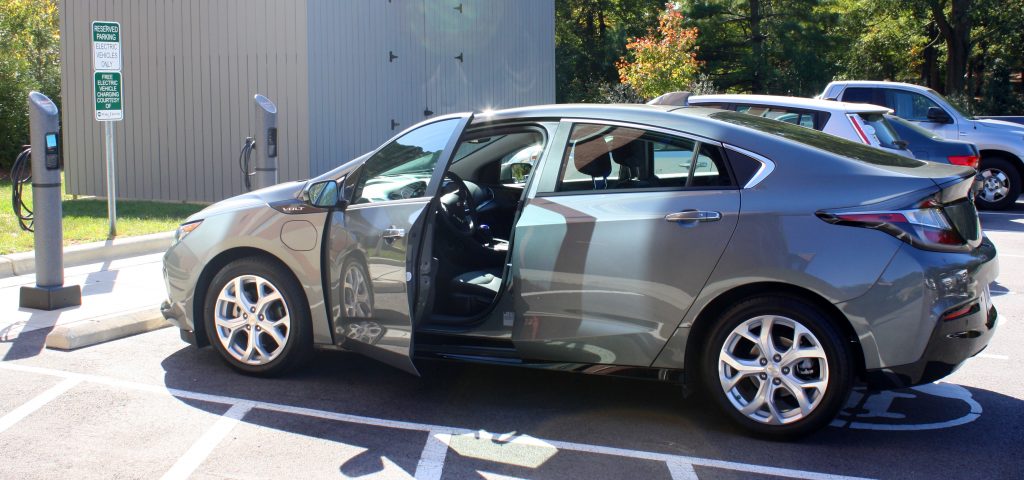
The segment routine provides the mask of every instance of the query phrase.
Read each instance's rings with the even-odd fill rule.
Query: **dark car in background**
[[[910,121],[894,115],[884,115],[901,139],[907,143],[907,147],[917,159],[977,168],[980,157],[978,149],[974,144],[968,142],[947,139]]]

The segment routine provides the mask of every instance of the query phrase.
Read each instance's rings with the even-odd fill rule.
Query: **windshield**
[[[969,120],[976,120],[973,116],[965,112],[952,102],[945,97],[934,90],[928,88],[927,91],[938,98],[942,100],[958,113],[965,118]]]
[[[927,165],[927,162],[903,156],[860,143],[851,141],[815,130],[797,126],[787,123],[730,111],[709,114],[709,118],[749,128],[788,139],[800,143],[837,155],[876,165],[914,168]]]

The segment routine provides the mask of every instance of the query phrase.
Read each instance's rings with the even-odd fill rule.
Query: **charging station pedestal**
[[[33,198],[36,283],[35,287],[21,286],[19,307],[43,310],[52,310],[81,305],[81,285],[64,286],[62,218],[59,131],[59,112],[54,103],[45,95],[32,91],[28,100],[30,123],[32,186]]]
[[[277,108],[275,104],[264,95],[256,94],[254,98],[257,111],[257,131],[255,139],[256,145],[255,149],[257,157],[253,172],[254,188],[259,189],[278,184],[278,147]]]

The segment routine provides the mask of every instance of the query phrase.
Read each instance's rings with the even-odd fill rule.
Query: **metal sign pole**
[[[106,170],[107,174],[107,195],[109,230],[109,237],[113,239],[117,234],[116,224],[117,220],[116,205],[116,197],[117,193],[116,182],[117,178],[116,169],[114,137],[114,122],[103,122],[104,126]]]

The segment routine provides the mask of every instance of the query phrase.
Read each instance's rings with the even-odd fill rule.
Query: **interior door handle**
[[[708,222],[721,220],[721,212],[711,211],[685,210],[685,211],[669,214],[665,216],[665,220],[671,222],[690,222],[694,221],[699,222]]]

